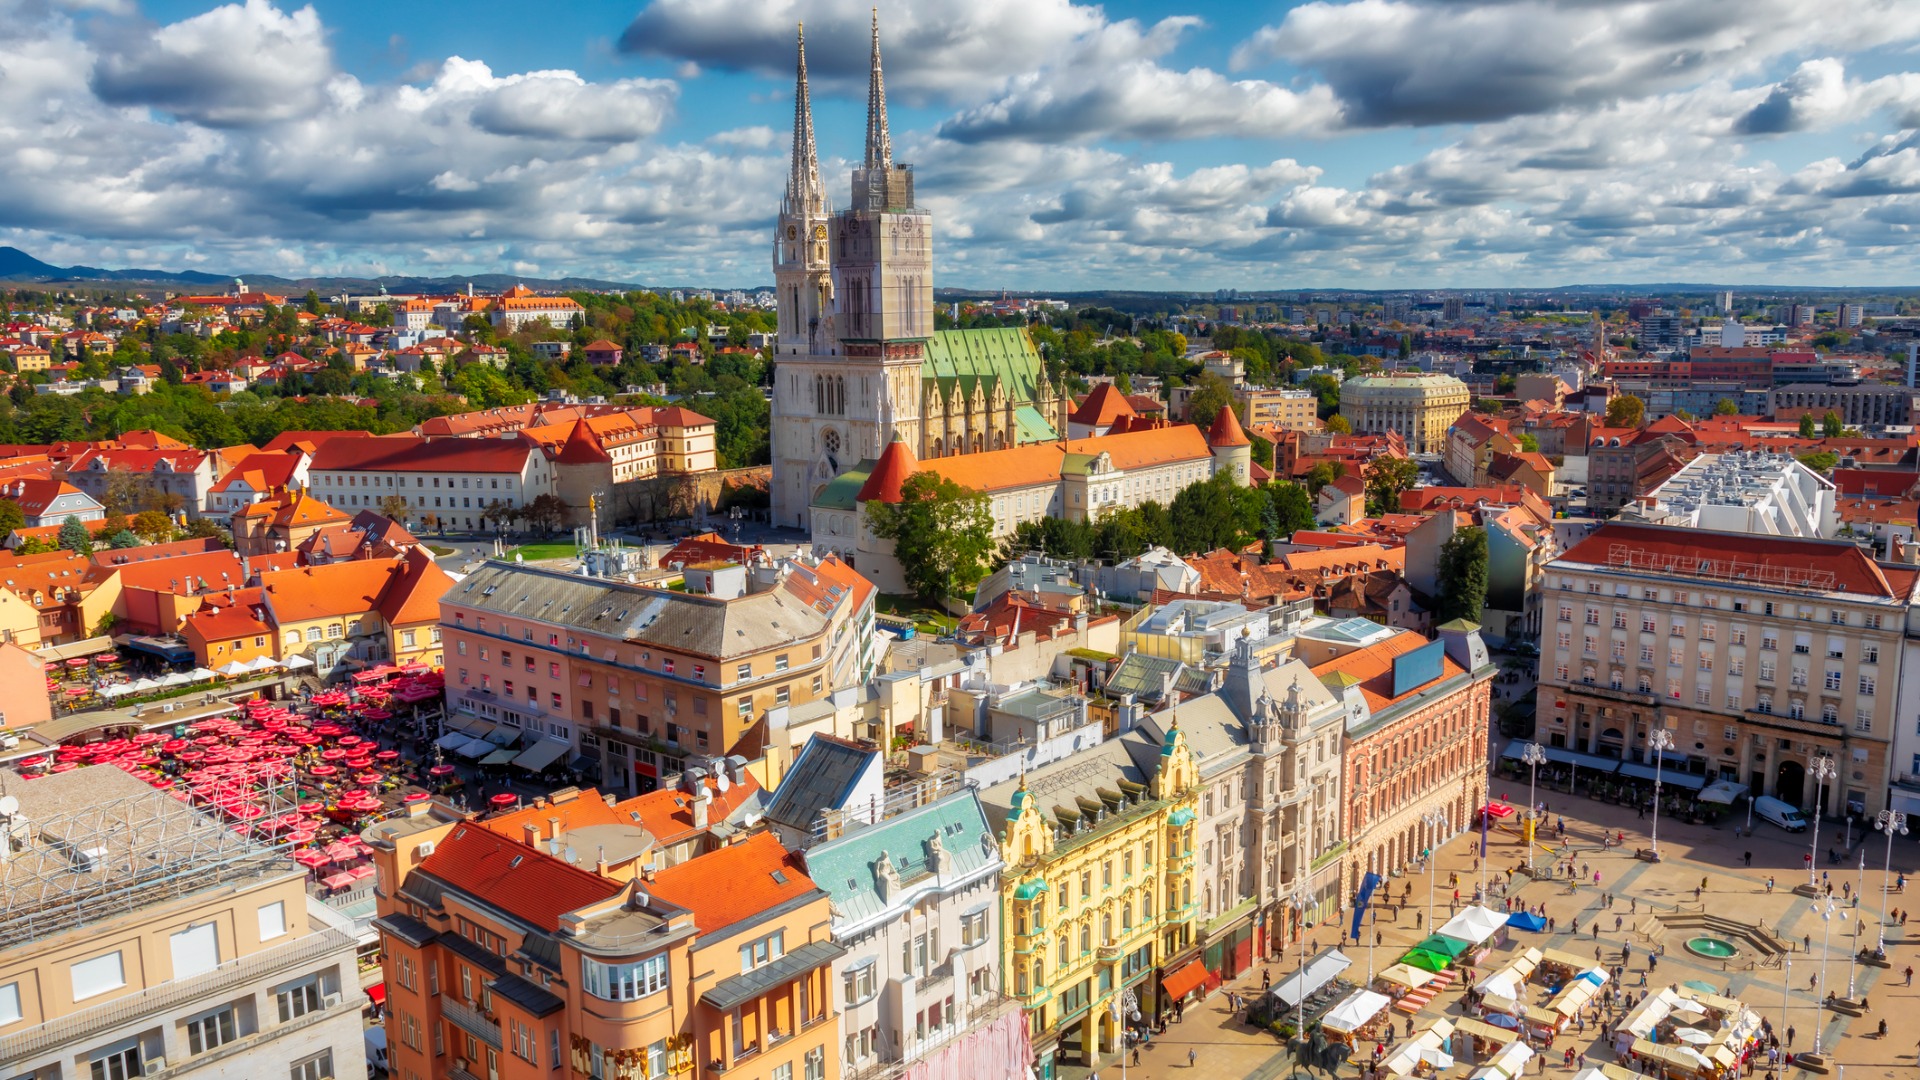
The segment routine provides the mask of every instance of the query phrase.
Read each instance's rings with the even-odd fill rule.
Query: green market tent
[[[1472,950],[1473,944],[1442,934],[1433,934],[1413,946],[1418,950],[1424,950],[1444,955],[1452,959],[1456,959]]]
[[[1451,966],[1452,958],[1440,953],[1436,953],[1416,947],[1400,958],[1400,962],[1410,966],[1437,973],[1445,970]]]

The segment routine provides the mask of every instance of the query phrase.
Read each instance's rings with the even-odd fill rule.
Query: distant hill
[[[468,284],[487,292],[498,292],[519,283],[540,290],[638,290],[641,285],[588,278],[534,279],[498,273],[430,278],[417,276],[285,278],[273,275],[245,273],[227,274],[157,269],[107,269],[85,266],[54,266],[11,246],[0,246],[0,281],[18,283],[95,285],[124,284],[227,286],[239,277],[251,287],[278,293],[302,294],[311,288],[324,294],[378,292],[383,286],[391,293],[450,293],[464,291]]]

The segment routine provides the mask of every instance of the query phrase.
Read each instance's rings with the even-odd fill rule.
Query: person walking
[[[1190,1048],[1187,1056],[1190,1069],[1195,1067],[1197,1059],[1197,1054],[1195,1050]]]

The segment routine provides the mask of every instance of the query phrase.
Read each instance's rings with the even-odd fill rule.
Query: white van
[[[384,1026],[377,1024],[364,1029],[365,1056],[372,1076],[372,1070],[377,1069],[382,1074],[389,1072],[388,1043]]]
[[[1753,809],[1756,815],[1789,832],[1801,832],[1807,829],[1809,823],[1801,811],[1788,803],[1779,799],[1767,796],[1759,796],[1754,799]]]

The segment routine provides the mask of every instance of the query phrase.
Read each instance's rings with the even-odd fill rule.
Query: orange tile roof
[[[1769,580],[1788,587],[1822,589],[1889,599],[1905,599],[1911,590],[1898,582],[1911,580],[1912,573],[1878,565],[1852,542],[1807,539],[1768,535],[1715,532],[1658,526],[1609,523],[1592,533],[1561,556],[1565,561],[1604,566],[1614,563],[1616,555],[1628,553],[1642,565],[1673,565],[1691,576],[1704,561],[1744,575],[1751,581]]]
[[[283,624],[373,611],[378,607],[391,582],[401,571],[399,561],[377,560],[348,560],[339,562],[265,573],[259,576],[261,586],[266,590],[276,623]]]
[[[524,845],[524,825],[533,824],[539,827],[542,839],[548,838],[549,818],[559,818],[559,828],[568,832],[581,828],[610,825],[633,825],[632,819],[623,811],[609,805],[603,796],[594,788],[580,791],[578,797],[537,806],[530,801],[513,810],[489,815],[475,822],[493,832]]]
[[[379,609],[388,626],[410,626],[438,622],[440,615],[440,601],[454,583],[454,579],[438,566],[430,553],[422,547],[413,547],[399,561],[401,570],[391,578],[380,600]]]
[[[261,589],[236,589],[206,597],[201,608],[187,615],[182,628],[183,634],[189,638],[205,643],[223,642],[250,637],[272,638],[275,630],[266,622]]]
[[[1404,570],[1406,553],[1404,547],[1386,548],[1375,543],[1289,553],[1278,556],[1278,560],[1290,570],[1301,571],[1317,571],[1328,574],[1341,574],[1385,569]]]
[[[1243,430],[1231,406],[1223,406],[1215,418],[1207,435],[1207,443],[1213,447],[1236,446],[1248,446],[1252,443]]]
[[[203,587],[217,589],[244,584],[246,576],[240,558],[229,550],[220,550],[133,563],[113,568],[118,572],[122,587],[185,595],[191,595]]]
[[[678,788],[669,788],[637,796],[621,802],[614,809],[622,816],[621,823],[631,822],[627,814],[637,814],[643,828],[654,837],[657,846],[668,846],[695,831],[692,808],[693,795]],[[724,792],[713,777],[705,778],[703,785],[711,801],[707,811],[709,824],[725,821],[755,794],[763,790],[749,773],[743,782],[731,783]]]
[[[1070,415],[1069,422],[1106,428],[1120,417],[1136,415],[1136,411],[1126,396],[1110,381],[1096,385]]]
[[[918,462],[904,441],[896,437],[884,450],[875,467],[857,494],[856,501],[863,503],[877,501],[888,503],[901,502],[903,484],[918,468]]]
[[[825,897],[806,873],[801,858],[787,850],[771,832],[760,832],[741,842],[713,851],[658,873],[650,890],[662,899],[692,911],[702,933],[710,936],[789,902],[815,894]]]
[[[1376,714],[1396,703],[1416,695],[1422,687],[1414,687],[1397,696],[1393,694],[1393,659],[1429,644],[1427,637],[1413,631],[1403,631],[1391,638],[1316,665],[1312,670],[1316,678],[1339,674],[1359,680],[1360,689],[1371,710]],[[1420,686],[1451,677],[1466,674],[1465,670],[1450,657],[1443,657],[1441,676]]]
[[[561,915],[611,899],[623,890],[622,884],[575,867],[531,847],[474,824],[456,825],[417,868],[466,894],[517,917],[549,933],[557,932]]]

